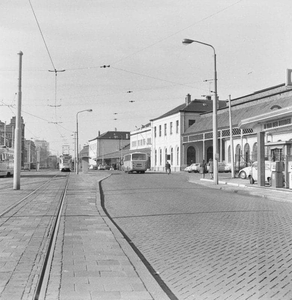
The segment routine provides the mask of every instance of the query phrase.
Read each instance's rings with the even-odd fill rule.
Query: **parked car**
[[[231,172],[231,165],[224,162],[218,162],[218,172]],[[209,171],[209,167],[207,164],[207,171]]]
[[[98,170],[105,170],[106,169],[105,166],[100,164],[98,167]]]
[[[218,172],[231,172],[231,165],[223,162],[219,162],[218,165]]]
[[[191,164],[192,165],[186,167],[184,170],[185,171],[190,173],[192,172],[196,173],[194,172],[199,172],[200,170],[200,163],[195,163]]]
[[[275,162],[265,161],[265,181],[267,182],[271,185],[272,172],[275,171]],[[249,177],[250,183],[253,184],[254,184],[254,182],[258,180],[258,167],[257,162],[254,162],[251,167],[251,173]]]
[[[257,162],[255,162],[251,165],[241,169],[238,174],[238,177],[242,179],[249,179],[251,174],[252,166],[253,164],[257,164]]]

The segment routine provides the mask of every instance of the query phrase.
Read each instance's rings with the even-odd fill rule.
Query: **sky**
[[[78,115],[79,146],[83,146],[100,133],[113,130],[132,131],[184,102],[186,94],[191,94],[192,99],[202,99],[207,95],[214,95],[214,53],[211,47],[195,43],[188,45],[181,44],[185,37],[212,45],[216,50],[218,81],[218,95],[220,100],[244,96],[285,82],[286,69],[292,68],[292,40],[290,31],[292,27],[292,0],[179,0],[49,0],[0,0],[0,121],[10,123],[11,118],[16,115],[18,98],[19,58],[18,52],[22,51],[22,114],[25,125],[25,139],[43,139],[49,142],[52,154],[61,155],[63,145],[70,145],[70,154],[74,155],[74,137]]]

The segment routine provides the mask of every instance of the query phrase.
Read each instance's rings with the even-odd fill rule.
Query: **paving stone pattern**
[[[48,243],[47,237],[51,229],[50,225],[55,214],[60,196],[62,184],[58,181],[53,181],[44,189],[36,193],[29,199],[18,206],[0,219],[0,243],[1,247],[0,256],[0,299],[6,300],[32,299],[39,277],[41,268]],[[8,207],[7,199],[12,199],[11,203],[16,203],[16,200],[21,198],[20,191],[10,192],[10,196],[7,196],[3,202],[3,208]],[[27,194],[27,191],[22,194]]]
[[[238,299],[266,300],[271,299],[292,299],[292,203],[278,202],[253,196],[232,194],[221,190],[214,190],[186,182],[185,177],[174,174],[170,176],[145,174],[110,177],[103,184],[107,208],[114,219],[128,235],[161,277],[179,299],[193,300]]]
[[[105,299],[134,300],[167,299],[163,297],[159,298],[155,298],[155,294],[150,292],[141,278],[128,255],[125,251],[120,242],[106,221],[106,217],[98,206],[96,201],[100,202],[100,198],[97,185],[102,176],[79,175],[81,176],[71,175],[60,232],[56,249],[57,256],[53,263],[52,276],[46,299],[74,300]],[[61,255],[58,254],[60,250]]]

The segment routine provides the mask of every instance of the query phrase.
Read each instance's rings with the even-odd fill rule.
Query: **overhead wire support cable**
[[[41,35],[45,46],[49,57],[52,64],[54,70],[56,70],[55,66],[52,59],[51,55],[46,42],[43,34],[39,23],[34,10],[30,0],[28,0],[33,13],[35,19]]]
[[[31,2],[32,1],[28,0],[34,16],[36,22],[38,27],[43,41],[48,54],[50,60],[53,67],[53,70],[47,70],[50,72],[54,72],[55,74],[55,105],[52,107],[55,107],[55,122],[51,122],[55,124],[57,124],[61,122],[57,122],[57,114],[56,110],[57,104],[56,106],[57,90],[57,73],[60,72],[65,72],[65,70],[57,70],[55,66],[51,55],[45,39],[43,34],[39,23],[35,12]]]

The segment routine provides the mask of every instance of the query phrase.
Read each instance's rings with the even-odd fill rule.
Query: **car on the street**
[[[276,163],[274,162],[269,161],[265,161],[265,181],[269,183],[270,186],[272,183],[272,172],[275,171]],[[258,180],[258,169],[257,162],[256,162],[252,164],[251,173],[249,177],[250,183],[253,184],[254,184],[254,182]]]
[[[100,164],[97,169],[100,170],[106,170],[105,166]]]
[[[223,162],[219,162],[218,165],[218,172],[231,172],[231,165]]]
[[[230,164],[223,162],[218,162],[218,172],[231,172],[231,164]],[[209,166],[207,163],[207,171],[209,171]]]
[[[190,165],[185,168],[184,171],[189,172],[189,173],[194,172],[194,173],[197,172],[197,174],[200,170],[200,163],[194,163]]]
[[[189,172],[190,173],[191,172],[190,167],[190,165],[188,166],[184,169],[185,172]]]
[[[253,164],[257,164],[257,162],[254,162],[252,165],[245,167],[240,170],[239,169],[238,177],[242,179],[249,179],[249,178],[251,174],[252,166]]]

